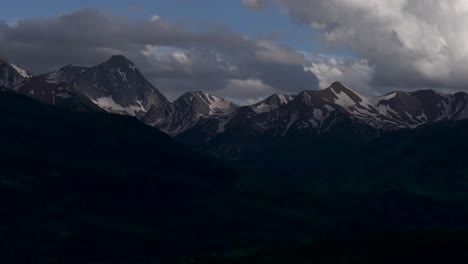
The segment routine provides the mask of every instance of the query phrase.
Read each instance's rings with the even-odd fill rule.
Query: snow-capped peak
[[[274,94],[260,102],[250,106],[256,113],[263,113],[272,111],[282,106],[287,104],[293,100],[295,96],[287,95],[282,95]]]
[[[235,104],[231,102],[221,98],[202,91],[193,91],[182,95],[179,99],[174,102],[176,108],[183,104],[190,107],[197,115],[204,115],[209,116],[230,113],[234,111],[238,108]]]
[[[133,69],[135,68],[134,63],[124,56],[122,55],[113,55],[105,62],[102,64],[111,65],[117,67],[127,66]]]
[[[172,103],[170,113],[164,120],[158,120],[157,122],[151,121],[149,122],[156,124],[158,128],[172,135],[177,135],[193,127],[202,119],[223,117],[237,110],[238,106],[226,100],[203,91],[192,91],[184,94]]]
[[[49,75],[49,81],[54,82],[61,81],[67,83],[73,84],[76,89],[89,98],[103,109],[113,113],[122,114],[126,114],[142,118],[152,109],[166,109],[170,103],[143,75],[135,66],[133,62],[121,55],[114,55],[104,62],[98,65],[90,67],[83,67],[70,65],[62,68],[55,73]]]
[[[0,87],[11,89],[15,90],[28,79],[31,78],[31,74],[30,74],[25,70],[11,63],[7,60],[2,58],[0,58]]]
[[[339,82],[334,82],[330,87],[319,92],[323,97],[325,99],[332,103],[345,107],[353,106],[363,101],[364,96],[363,96]]]

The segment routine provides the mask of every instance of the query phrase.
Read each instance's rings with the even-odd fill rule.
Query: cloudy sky
[[[449,92],[468,89],[468,1],[464,0],[198,0],[136,0],[132,1],[90,0],[41,0],[0,0],[2,8],[0,12],[0,55],[35,73],[50,72],[67,64],[94,65],[104,61],[112,54],[123,54],[133,61],[149,79],[171,100],[189,90],[202,90],[243,103],[249,103],[276,92],[293,94],[306,89],[321,89],[336,81],[340,81],[357,91],[367,95],[376,95],[395,90],[410,90],[428,88]]]

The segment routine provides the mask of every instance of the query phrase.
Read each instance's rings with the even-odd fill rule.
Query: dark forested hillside
[[[172,256],[201,255],[248,247],[279,244],[322,237],[335,226],[333,209],[320,210],[320,217],[276,206],[268,200],[259,200],[232,189],[237,177],[218,162],[198,153],[176,142],[166,135],[144,124],[133,118],[102,113],[78,113],[43,104],[30,98],[8,92],[1,92],[0,97],[0,226],[0,259],[5,263],[111,263],[119,261],[146,261]],[[324,225],[323,219],[330,219]]]
[[[238,162],[230,169],[231,162],[217,161],[175,141],[168,136],[134,118],[103,113],[80,113],[54,107],[11,92],[0,92],[0,227],[2,258],[8,263],[118,263],[123,260],[137,263],[183,256],[201,256],[230,254],[252,249],[259,250],[288,245],[294,245],[324,240],[363,239],[367,236],[412,230],[464,230],[468,227],[466,141],[468,123],[463,121],[392,133],[373,141],[353,140],[336,135],[327,137],[289,137],[271,146],[262,154]],[[278,251],[279,259],[294,253],[290,251]],[[302,254],[318,251],[315,247],[301,249]],[[365,243],[362,254],[369,252]],[[341,243],[337,251],[344,249]]]

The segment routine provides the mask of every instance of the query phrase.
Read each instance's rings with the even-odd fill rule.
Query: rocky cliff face
[[[134,116],[141,118],[149,112],[153,108],[158,109],[167,107],[170,103],[141,73],[134,65],[133,63],[123,56],[112,56],[108,61],[93,67],[66,66],[56,72],[49,74],[50,77],[69,84],[82,93],[104,110],[114,113]]]
[[[16,89],[21,85],[28,79],[31,77],[31,74],[25,70],[22,69],[6,60],[6,59],[0,57],[0,87],[2,88],[6,88],[15,90]]]

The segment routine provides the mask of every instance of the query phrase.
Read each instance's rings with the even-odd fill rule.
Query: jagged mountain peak
[[[32,74],[10,62],[5,58],[0,57],[0,87],[15,90],[28,79],[32,77]]]
[[[183,98],[190,98],[201,97],[210,96],[212,95],[208,93],[203,91],[189,91],[185,93],[180,97]]]
[[[228,100],[215,96],[203,91],[189,91],[182,95],[171,104],[169,115],[163,117],[159,114],[147,118],[147,120],[150,124],[154,124],[163,131],[175,136],[183,132],[197,124],[198,121],[208,118],[216,118],[224,116],[236,111],[239,107]]]
[[[13,68],[14,71],[20,75],[25,78],[29,78],[33,75],[32,74],[16,65],[12,63],[7,59],[3,57],[0,57],[0,67],[8,67]]]
[[[80,70],[84,70],[95,69],[99,67],[105,67],[109,68],[116,67],[127,67],[133,69],[137,69],[132,61],[122,55],[112,55],[109,59],[97,65],[93,66],[81,66],[70,64],[64,66],[57,71],[58,72],[75,71]]]
[[[187,92],[180,97],[189,97],[202,98],[215,97],[223,100],[226,100],[222,98],[209,93],[204,91],[189,91]]]
[[[294,98],[288,106],[295,107],[300,107],[304,112],[304,108],[308,108],[320,106],[321,107],[328,105],[337,104],[340,98],[336,95],[338,94],[332,91],[334,90],[328,89],[316,91],[307,90],[300,93],[296,96]]]
[[[70,70],[76,67],[78,67],[80,66],[76,66],[72,64],[68,64],[60,68],[57,72],[61,72]]]
[[[126,57],[122,55],[112,55],[107,61],[102,64],[107,65],[109,65],[121,67],[123,66],[127,66],[133,68],[134,68],[134,63]]]
[[[265,99],[264,102],[271,104],[286,104],[290,102],[296,96],[290,95],[283,95],[273,94]]]
[[[114,55],[104,62],[98,65],[90,67],[73,66],[69,65],[50,75],[59,80],[64,82],[73,84],[78,90],[89,98],[96,104],[107,111],[119,114],[126,114],[142,118],[152,109],[167,109],[169,102],[143,75],[135,66],[133,62],[121,55]]]
[[[331,102],[338,104],[342,106],[346,106],[358,104],[363,101],[363,96],[339,82],[334,82],[331,86],[318,92],[322,97]]]
[[[235,104],[225,99],[213,95],[203,91],[191,91],[184,94],[180,97],[174,102],[174,107],[177,112],[177,109],[185,109],[186,112],[188,108],[196,115],[206,115],[208,116],[233,112],[238,108]]]
[[[54,79],[50,79],[50,75],[39,75],[31,77],[16,91],[19,93],[33,98],[44,103],[76,111],[85,112],[101,112],[103,111],[88,98],[72,87],[70,87],[65,83],[59,82]]]
[[[329,88],[331,89],[342,90],[350,89],[347,87],[342,83],[338,81],[334,82],[333,82]]]
[[[320,93],[330,93],[337,94],[341,93],[352,94],[358,94],[358,93],[340,82],[334,82],[328,87],[324,89],[317,91]]]
[[[255,104],[250,107],[252,109],[257,113],[263,113],[275,110],[276,109],[287,104],[292,101],[295,97],[296,96],[286,95],[282,95],[274,94]]]

